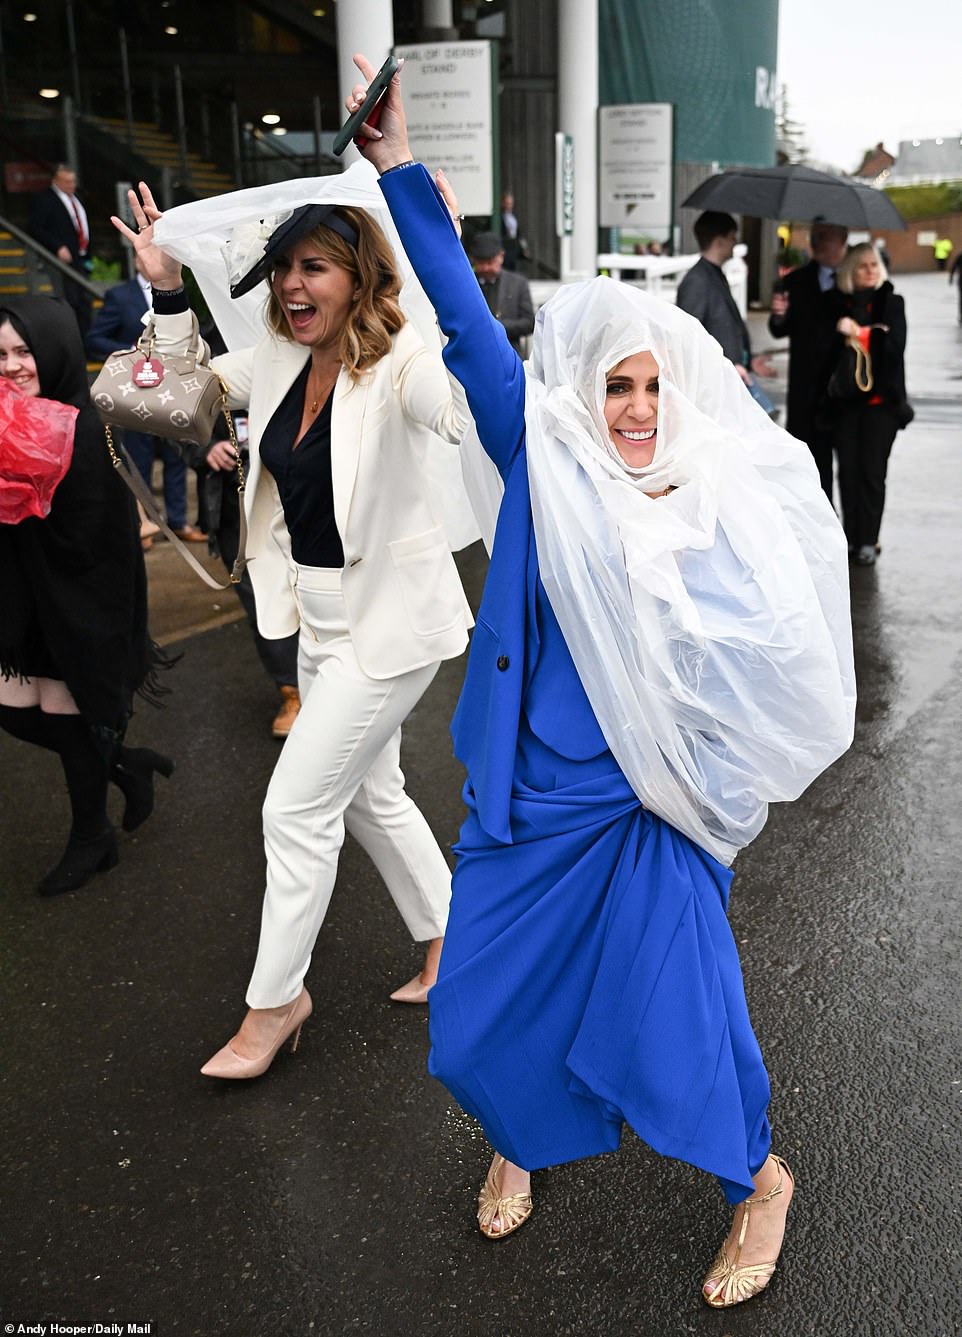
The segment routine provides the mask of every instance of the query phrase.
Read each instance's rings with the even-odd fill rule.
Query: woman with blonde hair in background
[[[880,255],[870,242],[851,247],[837,272],[837,291],[829,296],[836,308],[836,338],[823,413],[831,427],[838,460],[838,476],[843,522],[852,561],[858,565],[874,565],[880,550],[878,543],[885,499],[888,460],[897,432],[911,421],[914,415],[906,396],[904,357],[907,333],[904,300],[896,294]]]

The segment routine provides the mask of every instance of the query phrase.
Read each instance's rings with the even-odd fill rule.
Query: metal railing
[[[672,296],[680,278],[700,260],[699,253],[677,256],[630,255],[615,253],[600,253],[597,257],[597,270],[606,272],[616,279],[631,275],[636,277],[639,283],[646,291],[658,296]],[[735,255],[722,267],[739,310],[744,318],[747,310],[748,284],[748,269],[744,259],[747,248],[743,243],[735,247]]]

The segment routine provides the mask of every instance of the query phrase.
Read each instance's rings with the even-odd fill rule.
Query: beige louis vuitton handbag
[[[135,347],[109,354],[90,391],[92,400],[104,425],[108,449],[115,468],[141,505],[195,572],[212,588],[223,589],[240,582],[246,562],[246,519],[244,503],[245,480],[232,416],[228,407],[226,383],[193,352],[182,355],[158,354],[154,348],[154,329],[151,321]],[[110,427],[116,426],[150,435],[203,446],[211,442],[216,421],[221,412],[226,419],[230,440],[237,458],[238,490],[240,501],[240,538],[238,556],[227,584],[216,582],[169,527],[157,508],[151,492],[136,469],[118,455]]]
[[[218,413],[228,414],[226,385],[193,351],[178,355],[155,352],[152,321],[133,349],[116,351],[108,356],[91,389],[91,397],[103,423],[164,438],[204,445],[210,442]]]

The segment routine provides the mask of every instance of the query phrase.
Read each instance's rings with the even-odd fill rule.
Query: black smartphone
[[[379,114],[372,117],[375,108],[386,91],[390,81],[399,68],[399,59],[395,56],[390,54],[369,85],[367,94],[363,103],[341,128],[334,140],[333,151],[335,155],[340,156],[351,142],[357,138],[362,125],[369,121],[375,125]]]

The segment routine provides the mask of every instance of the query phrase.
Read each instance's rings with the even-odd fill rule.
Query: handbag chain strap
[[[222,411],[227,424],[229,437],[237,462],[239,513],[239,535],[238,554],[227,582],[221,583],[214,579],[182,541],[170,528],[158,508],[151,491],[137,469],[131,467],[116,450],[110,425],[104,424],[106,442],[113,466],[144,509],[149,518],[156,523],[186,562],[212,589],[223,590],[240,583],[246,564],[247,525],[245,507],[246,476],[241,459],[233,418],[228,405],[228,391],[225,382],[219,376],[222,400]]]

